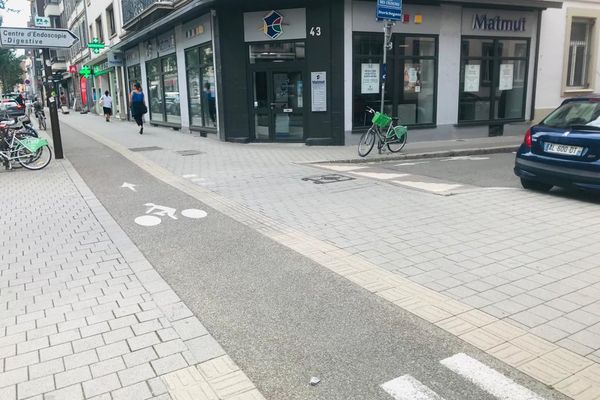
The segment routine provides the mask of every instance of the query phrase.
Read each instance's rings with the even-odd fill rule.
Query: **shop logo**
[[[283,32],[283,15],[282,15],[276,11],[272,11],[263,18],[263,27],[262,29],[265,34],[272,39],[278,38]]]
[[[526,17],[518,18],[501,18],[500,16],[490,17],[486,14],[481,15],[479,14],[475,14],[473,20],[473,30],[501,31],[502,32],[526,32]]]

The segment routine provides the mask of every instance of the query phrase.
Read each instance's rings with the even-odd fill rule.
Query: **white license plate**
[[[553,143],[547,143],[545,151],[549,153],[561,154],[565,155],[580,156],[582,153],[583,149],[582,147],[566,145]]]

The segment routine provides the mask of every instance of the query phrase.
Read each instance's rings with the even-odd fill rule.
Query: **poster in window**
[[[311,110],[313,112],[327,112],[327,87],[326,72],[311,72],[311,101],[312,99]]]
[[[514,64],[501,64],[500,67],[499,90],[503,91],[504,90],[513,90],[514,68]]]
[[[464,88],[464,92],[478,92],[480,84],[480,65],[471,64],[465,65]]]
[[[421,86],[421,64],[410,64],[406,63],[404,67],[404,93],[416,93],[420,92]]]
[[[379,87],[380,81],[380,64],[363,63],[361,66],[361,94],[378,94],[380,91]]]

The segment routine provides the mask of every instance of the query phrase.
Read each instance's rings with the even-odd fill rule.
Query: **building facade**
[[[538,93],[535,119],[540,120],[561,103],[565,98],[581,95],[600,92],[600,0],[581,0],[579,1],[565,1],[561,9],[550,9],[544,12],[542,21],[541,34]]]
[[[534,116],[539,77],[537,73],[544,13],[559,12],[562,2],[546,0],[497,0],[481,2],[455,0],[405,1],[403,19],[395,23],[386,68],[383,67],[383,23],[375,18],[376,2],[367,0],[183,0],[114,0],[87,1],[86,15],[89,41],[103,41],[108,48],[90,56],[89,67],[100,72],[88,84],[88,97],[97,100],[104,89],[113,92],[122,118],[127,115],[127,94],[135,82],[140,82],[147,96],[150,123],[186,132],[194,131],[223,140],[243,142],[272,141],[338,145],[355,141],[370,124],[365,107],[380,108],[382,76],[387,76],[384,109],[410,127],[414,135],[425,137],[460,137],[482,129],[531,120]]]

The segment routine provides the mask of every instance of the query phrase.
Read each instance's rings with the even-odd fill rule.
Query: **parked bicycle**
[[[33,137],[17,130],[11,129],[5,124],[0,125],[0,161],[2,161],[7,169],[12,169],[12,165],[14,161],[18,162],[22,167],[32,170],[39,170],[47,166],[50,162],[52,158],[52,152],[46,139]]]
[[[8,118],[4,119],[0,119],[0,124],[3,129],[7,129],[13,131],[15,131],[19,134],[35,137],[39,137],[38,133],[33,126],[31,121],[28,116],[23,116],[12,119]]]
[[[389,116],[385,114],[378,112],[368,106],[365,111],[373,115],[372,124],[368,131],[361,136],[358,147],[358,154],[362,157],[366,157],[372,150],[376,141],[380,155],[385,146],[391,153],[396,153],[402,150],[407,143],[408,131],[407,127],[398,124],[399,118]]]

